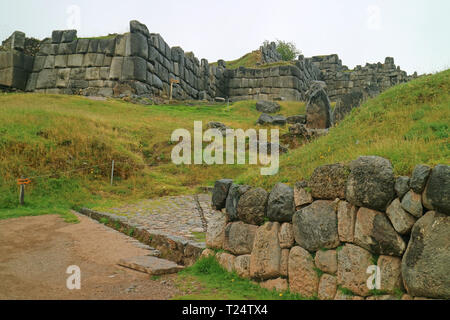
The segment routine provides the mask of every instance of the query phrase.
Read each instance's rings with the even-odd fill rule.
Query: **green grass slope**
[[[192,132],[194,121],[202,121],[205,127],[208,121],[220,121],[233,128],[247,129],[254,126],[260,114],[255,107],[255,101],[242,101],[229,107],[225,104],[173,105],[150,106],[136,105],[117,100],[97,101],[77,96],[30,94],[1,94],[0,99],[0,176],[0,218],[55,212],[67,212],[69,208],[79,206],[107,207],[122,201],[130,201],[146,198],[194,192],[198,187],[206,185],[223,176],[234,176],[247,170],[247,166],[210,166],[204,165],[176,166],[170,162],[171,151],[175,144],[170,141],[171,134],[175,129],[184,128]],[[18,187],[15,181],[22,176],[31,178],[32,182],[26,189],[26,206],[18,208]],[[306,105],[300,102],[282,102],[282,113],[288,115],[303,113]],[[113,186],[108,183],[113,158],[115,162],[115,182]]]
[[[406,175],[411,173],[415,165],[423,163],[432,166],[438,164],[450,164],[450,144],[449,137],[450,115],[450,69],[437,74],[423,77],[405,84],[399,85],[391,88],[375,98],[367,101],[359,108],[353,110],[351,114],[335,127],[331,129],[329,134],[301,148],[291,151],[280,158],[280,173],[275,176],[259,176],[259,171],[252,168],[237,178],[238,182],[262,187],[269,189],[276,183],[280,181],[290,184],[309,178],[315,168],[321,165],[354,160],[361,155],[376,155],[387,158],[392,162],[396,175]]]

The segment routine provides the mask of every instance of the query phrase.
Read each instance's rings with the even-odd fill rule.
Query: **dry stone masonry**
[[[448,273],[450,262],[450,165],[438,165],[433,168],[418,164],[411,177],[395,177],[389,160],[375,156],[363,156],[347,164],[326,165],[316,169],[309,180],[296,183],[294,188],[282,183],[277,183],[269,193],[260,188],[238,185],[227,179],[216,182],[212,197],[216,213],[212,216],[208,226],[206,241],[207,247],[222,251],[216,255],[218,260],[228,271],[236,271],[238,275],[258,281],[265,288],[281,291],[289,290],[307,297],[315,297],[326,300],[346,300],[425,299],[450,299],[450,277]],[[378,290],[367,287],[368,279],[377,268],[380,278]],[[203,256],[216,254],[212,249],[205,249]]]
[[[394,65],[393,58],[387,58],[384,64],[368,64],[364,67],[358,67],[351,71],[341,63],[336,55],[307,58],[302,56],[290,64],[269,67],[271,63],[279,62],[281,58],[274,43],[267,43],[259,49],[262,64],[253,69],[245,68],[227,69],[225,61],[219,60],[217,65],[209,64],[205,58],[200,60],[190,52],[185,52],[179,47],[170,47],[159,34],[150,33],[147,27],[137,21],[130,21],[130,32],[121,35],[115,34],[97,38],[78,38],[76,30],[53,31],[52,36],[41,41],[25,37],[24,33],[17,31],[9,38],[5,40],[0,48],[0,87],[7,90],[19,90],[33,92],[111,96],[136,95],[146,97],[169,97],[170,87],[173,81],[173,98],[181,100],[190,99],[224,100],[226,98],[236,101],[249,99],[266,100],[307,100],[307,93],[313,82],[320,80],[327,86],[326,91],[332,101],[342,98],[356,90],[365,96],[371,96],[395,84],[408,81],[411,77]],[[342,113],[346,112],[347,103],[337,110],[345,109]]]

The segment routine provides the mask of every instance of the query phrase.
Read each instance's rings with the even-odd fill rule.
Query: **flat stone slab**
[[[121,259],[118,263],[118,265],[122,266],[152,275],[159,275],[176,273],[182,270],[184,267],[177,264],[171,261],[152,256],[138,256],[133,258],[125,259]]]

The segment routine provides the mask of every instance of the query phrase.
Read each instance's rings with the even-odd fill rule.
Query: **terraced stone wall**
[[[263,287],[282,291],[287,290],[308,297],[317,297],[321,299],[351,300],[374,299],[450,299],[450,279],[448,275],[450,256],[450,165],[438,165],[433,168],[418,164],[411,177],[395,177],[391,163],[386,159],[374,156],[360,158],[347,164],[336,164],[323,166],[316,169],[309,180],[296,183],[294,188],[280,182],[269,192],[260,188],[236,184],[227,179],[217,181],[213,191],[212,204],[218,213],[209,221],[206,242],[208,248],[201,255],[216,254],[218,261],[229,271],[235,271],[241,276],[259,281]]]

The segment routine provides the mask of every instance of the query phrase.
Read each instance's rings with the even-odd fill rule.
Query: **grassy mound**
[[[255,107],[255,101],[243,101],[228,107],[224,104],[142,106],[115,100],[95,101],[84,97],[74,96],[34,94],[2,94],[0,98],[0,191],[0,218],[41,213],[67,212],[69,208],[78,206],[107,207],[123,201],[194,192],[196,188],[209,184],[224,176],[235,176],[247,170],[247,166],[210,166],[204,165],[176,166],[170,161],[173,144],[170,140],[171,134],[176,128],[185,128],[192,132],[194,121],[202,121],[205,127],[208,121],[220,121],[233,128],[247,129],[253,127],[260,114]],[[18,187],[15,181],[22,176],[31,178],[32,184],[26,187],[26,206],[18,208]],[[305,105],[300,102],[282,102],[282,113],[286,115],[304,113]],[[115,182],[112,187],[109,183],[112,159],[115,159]]]
[[[280,158],[280,173],[275,176],[260,176],[258,171],[252,168],[238,178],[238,182],[262,187],[269,189],[276,183],[280,181],[290,184],[309,178],[315,168],[321,165],[354,160],[361,155],[376,155],[387,158],[392,162],[396,174],[401,175],[410,174],[415,166],[421,163],[430,165],[443,164],[450,164],[449,120],[450,116],[450,69],[438,74],[422,77],[414,81],[393,87],[375,98],[367,101],[359,108],[353,110],[351,114],[338,125],[330,130],[329,134],[299,149],[293,150]]]

